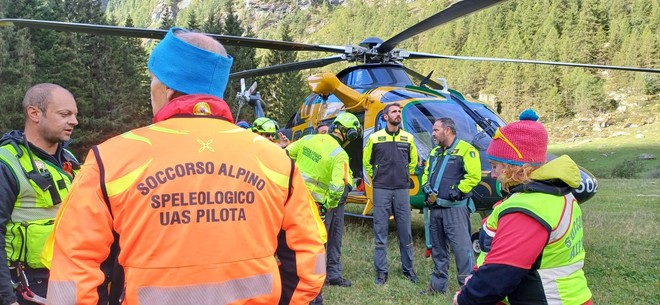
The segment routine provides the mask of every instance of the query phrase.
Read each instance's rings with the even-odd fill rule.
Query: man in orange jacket
[[[124,304],[307,304],[319,293],[325,278],[325,229],[299,171],[281,148],[258,135],[234,125],[229,107],[222,99],[232,61],[221,44],[208,36],[173,28],[152,52],[148,65],[151,75],[151,102],[154,114],[154,124],[127,132],[92,148],[56,220],[48,304],[98,304],[99,289],[107,277],[100,265],[113,260],[110,249],[119,245],[118,261],[125,271]]]

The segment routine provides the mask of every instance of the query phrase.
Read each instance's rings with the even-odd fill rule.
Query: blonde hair
[[[531,173],[541,166],[533,166],[529,164],[525,164],[521,166],[509,164],[507,163],[497,162],[502,168],[501,176],[500,174],[497,179],[499,180],[502,185],[502,189],[508,192],[510,187],[517,185],[524,184],[528,183],[532,181],[529,177]]]

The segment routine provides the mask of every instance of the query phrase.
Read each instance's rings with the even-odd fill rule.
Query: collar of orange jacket
[[[194,94],[190,95],[184,95],[173,99],[156,113],[152,121],[155,123],[177,116],[207,116],[219,118],[226,120],[232,123],[234,122],[230,108],[224,100],[211,95],[199,94]]]

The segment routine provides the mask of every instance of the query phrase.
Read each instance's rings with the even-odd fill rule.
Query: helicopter
[[[486,104],[466,99],[460,92],[450,89],[445,79],[432,79],[432,73],[422,74],[404,66],[402,61],[416,59],[445,59],[545,65],[660,73],[659,69],[531,60],[443,55],[408,51],[395,48],[399,43],[423,32],[499,3],[505,0],[460,0],[386,40],[370,36],[357,45],[337,46],[312,44],[213,34],[206,34],[226,45],[288,51],[307,51],[336,53],[327,57],[237,72],[230,74],[230,81],[292,71],[324,67],[331,64],[346,61],[357,64],[335,74],[327,72],[311,75],[307,81],[312,93],[304,99],[298,111],[292,115],[282,131],[293,141],[313,132],[319,124],[331,122],[339,113],[346,111],[353,113],[360,119],[364,133],[362,139],[351,142],[345,149],[351,158],[350,165],[358,188],[350,193],[346,203],[364,204],[361,212],[353,216],[369,217],[373,206],[372,187],[362,168],[362,150],[369,135],[383,128],[382,111],[386,104],[396,102],[402,106],[402,128],[413,135],[420,157],[419,163],[423,164],[434,145],[431,135],[434,120],[441,117],[452,117],[457,124],[457,137],[472,144],[481,152],[482,180],[474,190],[472,198],[477,211],[484,216],[491,210],[494,203],[502,199],[498,182],[490,176],[490,167],[485,151],[497,129],[507,123]],[[16,26],[103,35],[113,35],[153,39],[161,39],[166,34],[165,30],[25,19],[0,19],[0,26],[12,25]],[[598,189],[597,179],[587,169],[581,168],[581,185],[573,192],[579,202],[584,203],[595,195]],[[256,93],[254,85],[247,89],[243,83],[237,99],[240,106],[247,104],[255,108],[255,113],[262,115],[265,104]],[[411,178],[410,194],[411,209],[423,211],[425,207],[424,195],[420,186],[421,173],[417,173]]]

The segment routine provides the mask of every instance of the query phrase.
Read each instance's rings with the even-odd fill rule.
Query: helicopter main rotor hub
[[[404,50],[399,49],[395,49],[391,51],[383,53],[378,51],[378,45],[374,45],[369,48],[362,46],[356,46],[348,45],[345,50],[344,59],[350,62],[357,62],[365,64],[378,63],[400,62],[408,57],[410,53]]]

